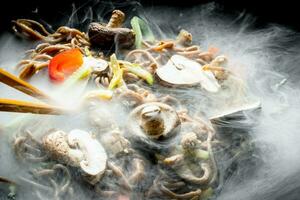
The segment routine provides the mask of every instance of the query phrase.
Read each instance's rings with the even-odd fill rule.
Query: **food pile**
[[[209,199],[213,196],[219,184],[220,175],[215,153],[222,145],[216,133],[216,123],[222,121],[224,114],[207,117],[193,112],[180,98],[173,96],[172,92],[162,93],[158,88],[183,90],[193,88],[209,95],[217,95],[228,89],[228,81],[235,87],[243,88],[234,92],[244,95],[243,82],[227,67],[228,61],[226,56],[219,54],[219,48],[211,47],[204,51],[192,42],[192,34],[185,30],[181,30],[176,38],[164,40],[157,39],[144,19],[137,17],[131,18],[131,28],[122,27],[126,15],[121,10],[114,10],[108,24],[95,22],[90,24],[87,32],[64,26],[60,27],[53,33],[48,32],[42,24],[33,20],[21,19],[14,21],[13,29],[16,34],[38,42],[35,48],[28,51],[25,58],[19,62],[17,69],[20,79],[29,83],[34,76],[44,76],[43,80],[55,85],[56,90],[46,101],[59,107],[57,96],[76,89],[78,85],[83,83],[84,87],[79,98],[80,105],[73,113],[87,112],[90,127],[89,131],[77,127],[71,130],[60,130],[55,126],[40,133],[41,137],[37,137],[33,132],[25,128],[20,131],[13,140],[13,148],[18,162],[26,163],[31,174],[29,178],[21,177],[21,181],[33,186],[32,192],[38,200],[47,196],[51,199],[74,199],[75,181],[99,199],[202,199]],[[118,104],[121,110],[126,112],[126,123],[119,123],[108,109],[111,104]],[[66,115],[71,111],[63,109],[57,113],[54,107],[43,114]],[[225,114],[228,115],[235,114],[244,110],[257,109],[260,105],[244,107]],[[29,112],[39,114],[43,113],[32,105],[32,109],[9,110],[15,112]],[[4,178],[8,183],[18,186],[18,181],[10,181]],[[28,128],[31,123],[28,119]]]

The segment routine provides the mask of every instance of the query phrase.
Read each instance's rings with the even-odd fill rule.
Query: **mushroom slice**
[[[173,55],[167,63],[167,64],[161,67],[156,70],[156,74],[161,81],[166,84],[172,86],[194,86],[199,84],[207,91],[212,92],[216,92],[219,90],[220,86],[215,78],[213,73],[209,71],[204,71],[199,63],[185,57],[178,55]]]
[[[137,107],[130,113],[129,128],[135,135],[140,136],[146,136],[151,139],[156,139],[154,140],[170,138],[176,134],[177,127],[179,127],[180,123],[179,117],[174,109],[168,105],[163,103],[155,102],[147,103],[141,105]]]
[[[104,148],[103,147],[99,141],[92,137],[93,136],[89,133],[81,130],[76,129],[71,131],[68,135],[68,143],[73,146],[78,146],[79,149],[84,153],[85,159],[81,160],[80,165],[81,169],[89,176],[96,176],[98,181],[101,178],[105,171],[107,162],[107,155]],[[98,182],[94,180],[93,182]]]

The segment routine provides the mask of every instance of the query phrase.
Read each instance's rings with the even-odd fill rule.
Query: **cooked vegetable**
[[[227,79],[229,75],[229,71],[225,68],[223,67],[226,65],[227,61],[227,57],[223,55],[220,55],[213,59],[210,63],[203,66],[202,69],[206,71],[211,71],[213,72],[216,79],[221,80],[219,81],[225,80]],[[212,52],[217,51],[216,49],[212,48],[209,50]]]
[[[121,63],[127,71],[132,73],[143,79],[150,85],[152,85],[154,81],[152,74],[146,70],[141,67],[140,65],[131,63],[129,62],[124,61],[120,61],[120,65]]]
[[[101,59],[97,59],[90,56],[88,57],[84,57],[82,66],[73,73],[63,84],[61,88],[64,88],[60,90],[65,90],[70,88],[71,86],[75,85],[78,81],[87,77],[90,75],[93,69],[101,70],[105,70],[108,66],[108,63],[105,61]]]
[[[79,164],[82,170],[88,175],[94,177],[90,181],[91,184],[94,184],[98,182],[103,175],[107,166],[106,167],[107,161],[107,155],[105,150],[99,141],[92,136],[92,134],[88,133],[88,132],[77,129],[71,131],[68,135],[68,143],[72,146],[78,146],[79,150],[81,150],[84,155],[84,159],[80,160]]]
[[[121,27],[123,23],[125,18],[125,14],[122,11],[118,10],[114,10],[112,13],[112,15],[107,25],[107,27],[112,28],[116,28]]]
[[[112,98],[113,94],[114,93],[110,90],[98,89],[99,90],[89,91],[84,97],[84,99],[95,99],[106,100],[110,100]]]
[[[81,79],[85,78],[86,77],[90,74],[91,70],[91,67],[90,67],[86,65],[85,65],[81,67],[70,76],[64,83],[62,88],[64,89],[64,90],[69,88]]]
[[[135,108],[130,114],[130,120],[128,125],[132,133],[133,133],[138,137],[142,137],[146,136],[152,139],[164,139],[172,137],[177,133],[180,122],[176,112],[173,108],[166,104],[155,102],[143,104]]]
[[[207,91],[212,92],[216,92],[219,90],[220,86],[214,76],[212,72],[202,70],[200,64],[192,60],[179,55],[175,55],[170,58],[167,64],[157,69],[156,73],[160,80],[164,83],[168,85],[175,86],[193,86],[199,84]]]
[[[77,70],[83,63],[83,56],[79,49],[70,49],[72,50],[67,50],[60,53],[53,57],[50,61],[48,69],[50,79],[54,82],[59,83],[63,82],[66,78],[67,77]]]
[[[103,147],[100,142],[96,139],[89,133],[85,131],[77,129],[75,129],[67,133],[60,131],[55,131],[43,137],[43,145],[44,147],[52,157],[52,158],[56,160],[64,163],[68,165],[80,168],[88,177],[88,181],[92,184],[97,183],[103,175],[105,171],[107,162],[107,155]]]
[[[93,45],[102,47],[103,48],[108,49],[115,45],[119,47],[129,48],[133,46],[134,42],[134,35],[133,31],[127,28],[112,28],[106,27],[101,24],[97,23],[91,23],[89,26],[88,34],[90,39],[90,41]]]
[[[131,19],[131,25],[135,34],[135,44],[136,48],[141,48],[142,46],[142,42],[143,40],[150,41],[154,41],[155,39],[155,38],[150,28],[146,23],[146,22],[138,17],[137,18],[136,16]]]
[[[178,35],[176,39],[177,43],[182,45],[184,46],[188,46],[192,44],[192,34],[187,31],[183,29],[182,29]]]
[[[108,88],[111,89],[113,89],[122,85],[123,83],[123,69],[121,69],[117,59],[114,53],[110,58],[110,65],[112,69],[113,75],[113,77],[109,84]]]
[[[111,49],[114,45],[118,48],[129,48],[133,46],[135,37],[134,38],[134,33],[131,29],[127,28],[121,28],[121,26],[124,20],[125,16],[125,15],[122,11],[118,10],[114,10],[110,19],[110,20],[107,25],[106,25],[102,23],[98,23],[94,22],[89,25],[88,32],[89,38],[92,45],[101,47],[107,49]]]

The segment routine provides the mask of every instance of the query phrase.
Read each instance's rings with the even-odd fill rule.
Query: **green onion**
[[[68,89],[74,85],[80,80],[85,78],[89,76],[92,70],[91,66],[83,65],[78,69],[70,76],[69,76],[63,84],[60,90],[63,91]]]
[[[141,67],[140,65],[131,63],[130,62],[122,61],[121,62],[127,71],[128,71],[134,74],[143,79],[150,85],[152,85],[154,81],[152,74],[146,70]]]
[[[135,34],[135,44],[136,48],[141,48],[142,46],[142,41],[145,40],[150,41],[154,41],[155,39],[153,33],[147,23],[143,20],[136,16],[131,19],[131,25],[133,30]]]

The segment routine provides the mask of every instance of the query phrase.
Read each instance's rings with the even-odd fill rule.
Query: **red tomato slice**
[[[55,82],[59,83],[64,81],[66,77],[73,73],[74,72],[83,64],[83,56],[79,49],[70,49],[57,54],[51,59],[48,67],[48,71],[50,79],[54,82]]]

